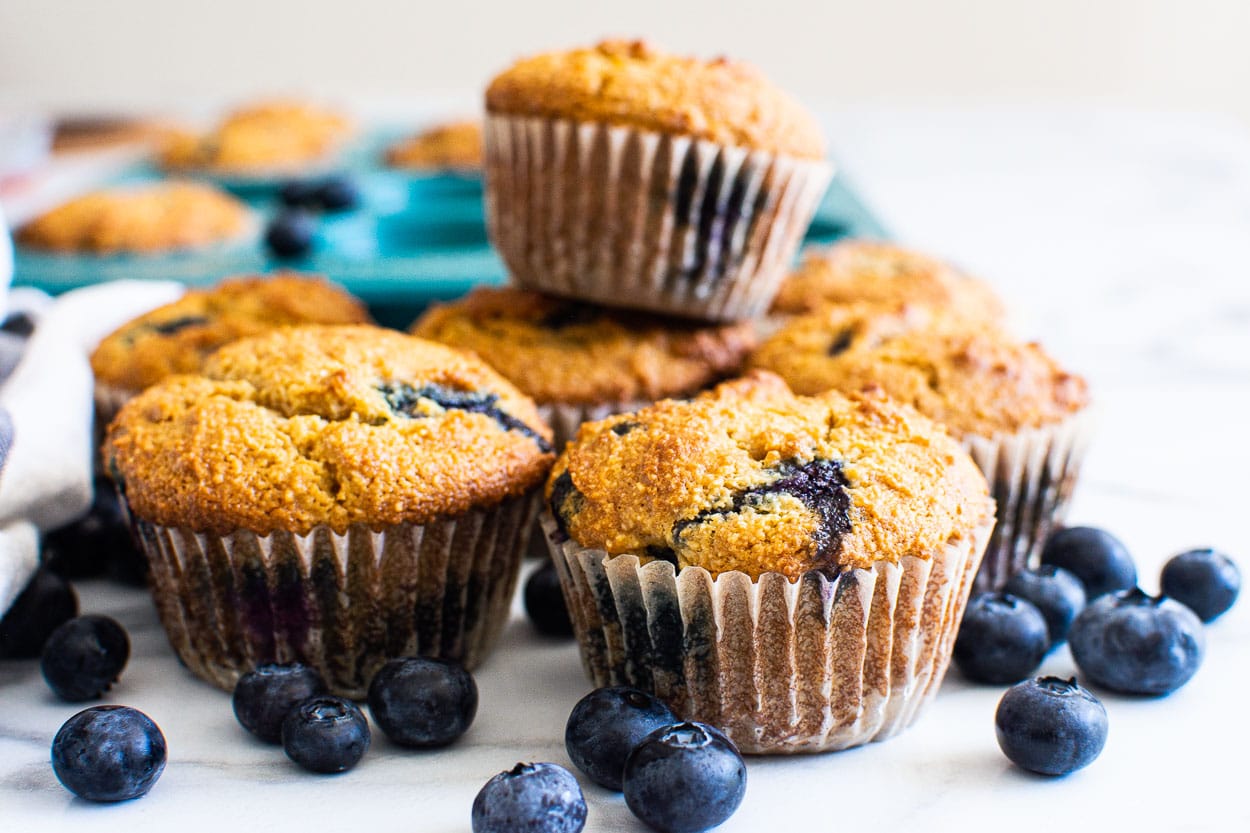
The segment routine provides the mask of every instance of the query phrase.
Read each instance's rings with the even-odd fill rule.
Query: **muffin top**
[[[481,124],[476,119],[439,125],[402,140],[388,148],[386,152],[386,163],[392,167],[428,171],[451,170],[471,171],[480,169],[482,165],[483,141]]]
[[[560,528],[581,546],[668,560],[680,567],[700,565],[714,574],[738,569],[754,577],[778,571],[793,579],[812,569],[832,574],[910,555],[925,558],[992,519],[993,507],[985,480],[969,456],[939,426],[910,408],[874,394],[829,392],[812,398],[793,395],[777,376],[760,371],[719,386],[689,402],[666,400],[637,412],[583,425],[552,471],[546,492]]]
[[[378,327],[310,325],[278,330],[227,345],[207,360],[200,375],[172,376],[129,401],[109,428],[104,454],[134,513],[153,523],[221,534],[240,527],[263,534],[282,529],[302,535],[323,524],[340,533],[356,523],[374,528],[408,522],[419,524],[520,495],[541,482],[553,459],[550,432],[527,397],[479,360],[450,348]]]
[[[208,185],[184,182],[163,182],[135,187],[122,187],[92,192],[66,202],[23,226],[17,234],[18,241],[26,246],[64,252],[87,252],[95,254],[150,253],[199,247],[241,236],[250,229],[250,213],[242,202]]]
[[[651,399],[690,394],[738,370],[756,340],[750,322],[718,325],[605,309],[516,288],[479,288],[454,303],[432,306],[412,327],[414,335],[475,352],[536,401],[580,404]]]
[[[123,325],[102,340],[90,357],[96,380],[117,387],[137,392],[172,374],[198,372],[208,355],[227,343],[279,327],[310,323],[337,324],[369,323],[370,317],[361,302],[324,278],[287,273],[270,276],[247,276],[228,279],[211,288],[188,290],[180,299],[152,310]]]
[[[777,372],[798,393],[812,395],[831,389],[850,391],[874,387],[941,423],[955,436],[979,435],[987,437],[1055,423],[1083,409],[1089,402],[1087,386],[1083,378],[1065,371],[1036,343],[1021,343],[999,329],[988,326],[974,327],[931,313],[927,308],[899,307],[888,309],[860,306],[834,307],[793,320],[764,342],[748,361],[751,366]]]
[[[951,316],[974,322],[1000,322],[1005,314],[1002,303],[991,289],[981,281],[961,273],[941,261],[894,245],[866,240],[850,240],[825,248],[808,250],[798,269],[784,281],[773,303],[772,312],[783,314],[800,314],[811,311],[829,302],[921,303],[931,305]]]
[[[751,65],[721,57],[711,61],[665,54],[640,41],[609,40],[590,48],[545,53],[521,60],[492,81],[486,93],[487,112],[518,116],[531,116],[601,122],[806,158],[821,158],[824,154],[824,140],[819,126],[803,106],[771,83]]]
[[[166,167],[212,169],[224,172],[245,172],[258,169],[288,168],[319,160],[333,151],[351,132],[350,120],[340,113],[310,104],[293,101],[267,101],[234,110],[213,130],[203,135],[179,131],[170,136],[161,154],[161,160]]]

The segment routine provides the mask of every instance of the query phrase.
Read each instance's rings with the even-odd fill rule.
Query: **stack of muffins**
[[[514,283],[431,308],[405,335],[362,325],[349,302],[331,316],[222,313],[261,295],[254,287],[218,304],[196,297],[122,328],[97,354],[102,406],[131,396],[109,428],[105,453],[153,568],[154,593],[171,641],[192,671],[224,687],[258,662],[299,660],[315,665],[335,690],[357,695],[387,657],[417,653],[478,663],[502,627],[535,512],[562,584],[586,670],[598,685],[629,684],[657,693],[682,716],[720,725],[745,752],[816,752],[887,738],[908,725],[938,688],[987,544],[992,554],[978,581],[996,585],[1025,561],[1070,492],[1084,434],[1085,384],[1001,329],[1002,305],[983,284],[939,262],[883,244],[849,243],[809,256],[795,276],[785,274],[831,175],[818,126],[799,104],[741,62],[672,57],[639,43],[611,42],[519,61],[487,89],[483,160],[489,230]],[[172,337],[188,342],[193,358],[157,361],[162,381],[116,373],[117,366]]]

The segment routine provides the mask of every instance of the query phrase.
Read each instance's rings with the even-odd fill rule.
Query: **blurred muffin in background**
[[[465,120],[437,125],[405,138],[390,146],[385,153],[385,162],[389,167],[424,172],[475,172],[481,170],[483,149],[482,127],[479,120]]]

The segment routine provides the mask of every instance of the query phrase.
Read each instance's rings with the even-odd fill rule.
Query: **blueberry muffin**
[[[188,290],[181,298],[129,321],[101,341],[89,358],[96,381],[97,416],[106,423],[129,398],[169,375],[197,372],[211,353],[227,343],[280,327],[302,324],[358,324],[371,322],[367,311],[357,299],[323,278],[280,272],[272,276],[246,276],[227,279],[213,288]]]
[[[937,259],[890,244],[866,240],[849,240],[826,248],[808,249],[799,267],[782,284],[772,306],[773,314],[795,315],[813,311],[828,303],[881,303],[890,305],[905,303],[928,305],[950,317],[975,323],[999,323],[1005,316],[1003,304],[985,283],[961,273]]]
[[[978,579],[978,589],[997,588],[1040,556],[1040,548],[1052,528],[1061,521],[1076,482],[1090,430],[1090,399],[1086,380],[1065,370],[1037,344],[1018,341],[995,327],[976,327],[939,318],[931,320],[929,326],[899,327],[888,313],[867,313],[874,337],[848,339],[847,311],[837,308],[795,319],[765,341],[749,360],[751,366],[778,372],[796,392],[809,395],[832,389],[850,391],[874,387],[939,422],[966,446],[986,474],[998,506],[998,522]]]
[[[831,175],[820,130],[810,113],[747,64],[723,58],[708,60],[668,55],[642,42],[607,41],[591,48],[546,53],[520,61],[494,79],[486,92],[485,161],[488,224],[494,241],[517,284],[597,303],[714,320],[742,320],[766,312]]]
[[[206,361],[197,375],[170,376],[129,401],[109,428],[104,454],[151,567],[151,583],[163,625],[183,662],[200,677],[228,690],[240,674],[260,663],[301,661],[316,668],[336,693],[362,697],[373,673],[389,658],[417,654],[476,664],[486,655],[504,625],[543,479],[552,462],[551,437],[530,400],[485,364],[459,351],[389,330],[360,326],[307,326],[282,329],[226,345]]]
[[[186,132],[171,134],[161,154],[161,162],[167,169],[206,172],[228,175],[282,175],[297,174],[328,163],[353,131],[350,120],[342,114],[323,107],[296,101],[268,101],[246,106],[230,113],[211,131],[203,135]]]
[[[100,255],[135,254],[155,254],[202,248],[247,237],[254,227],[252,216],[243,203],[211,186],[184,182],[163,182],[131,187],[118,187],[92,192],[71,200],[32,220],[18,230],[17,241],[23,246],[55,252]]]
[[[621,311],[588,305],[519,288],[478,288],[457,302],[434,305],[412,327],[413,334],[476,353],[538,403],[539,410],[554,431],[558,450],[584,421],[633,410],[660,398],[688,396],[737,372],[756,341],[749,323],[717,325]]]
[[[390,167],[431,173],[451,171],[469,173],[478,171],[482,168],[483,143],[481,122],[474,120],[469,120],[439,125],[399,141],[387,149],[385,155],[386,164]]]
[[[682,716],[722,727],[745,752],[780,753],[837,749],[887,737],[907,726],[941,682],[969,589],[995,516],[985,480],[965,451],[929,418],[879,395],[829,392],[817,397],[795,396],[775,375],[757,372],[686,401],[665,400],[640,411],[586,424],[553,467],[546,489],[551,514],[543,521],[588,669],[597,685],[631,685],[655,692]]]

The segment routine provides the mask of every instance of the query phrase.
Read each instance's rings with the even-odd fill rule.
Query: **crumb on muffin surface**
[[[562,402],[582,404],[659,398],[690,394],[737,371],[756,341],[751,323],[711,324],[608,309],[558,298],[521,288],[478,288],[458,301],[432,306],[412,327],[413,334],[476,353],[539,403]]]
[[[736,569],[754,576],[777,571],[793,579],[812,569],[835,573],[911,555],[924,558],[985,523],[994,514],[985,479],[970,458],[939,426],[910,408],[869,393],[795,397],[773,373],[756,372],[687,401],[666,400],[635,413],[586,424],[552,469],[546,493],[559,526],[581,546],[704,567],[714,575]]]
[[[486,92],[487,112],[517,116],[531,116],[607,123],[813,159],[823,158],[825,147],[821,130],[809,112],[788,94],[772,84],[751,64],[724,58],[710,60],[666,54],[642,41],[607,40],[593,47],[545,53],[520,60],[492,81]]]
[[[280,530],[303,535],[324,524],[338,534],[357,524],[374,527],[427,522],[521,495],[539,483],[551,465],[550,429],[540,420],[531,401],[478,359],[441,345],[375,327],[310,325],[279,330],[226,345],[208,360],[199,375],[172,376],[129,401],[109,427],[104,454],[134,513],[148,522],[221,534],[240,527],[263,535]]]

